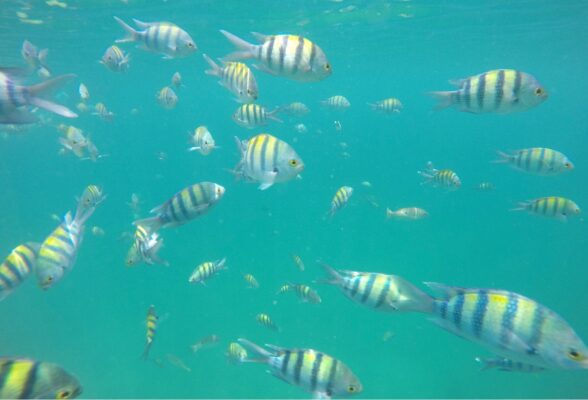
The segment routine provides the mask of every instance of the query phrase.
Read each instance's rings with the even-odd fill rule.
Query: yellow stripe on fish
[[[271,112],[269,112],[262,106],[252,103],[247,104],[244,104],[237,109],[233,115],[232,118],[236,123],[243,127],[251,129],[258,126],[266,125],[269,119],[279,122],[283,122],[273,115],[279,111],[278,109]]]
[[[436,187],[441,187],[451,189],[458,189],[461,185],[461,181],[457,174],[453,170],[447,169],[438,170],[434,167],[432,162],[428,162],[424,171],[417,171],[418,174],[425,178],[424,184],[430,184]]]
[[[147,358],[148,356],[157,331],[159,317],[157,315],[155,311],[155,306],[151,305],[148,310],[146,318],[146,343],[143,354],[143,358]]]
[[[573,163],[561,152],[547,148],[528,148],[519,150],[511,154],[499,152],[500,160],[494,161],[497,163],[505,163],[509,164],[516,169],[533,174],[540,175],[554,175],[559,174],[568,170],[572,170],[574,167]]]
[[[345,97],[341,95],[336,95],[322,101],[321,100],[321,105],[333,108],[344,109],[349,108],[351,105],[348,99]]]
[[[329,213],[331,217],[339,210],[345,206],[348,202],[353,193],[353,188],[348,186],[344,186],[339,188],[333,198],[331,202],[331,207]]]
[[[550,196],[519,203],[519,207],[512,210],[525,210],[530,212],[530,213],[543,216],[557,219],[561,221],[566,221],[569,217],[578,216],[581,212],[580,207],[573,201],[564,197]]]
[[[189,283],[203,283],[214,276],[220,271],[227,268],[225,264],[226,264],[226,258],[222,258],[213,262],[205,262],[197,266],[189,278]]]
[[[36,261],[36,246],[29,244],[22,244],[13,249],[0,266],[0,301],[6,297],[22,283],[32,272]]]
[[[237,96],[237,100],[246,103],[250,103],[256,100],[258,96],[258,86],[254,75],[247,65],[239,62],[224,62],[222,67],[215,63],[211,58],[204,54],[203,56],[211,68],[205,71],[206,74],[218,77],[222,85]]]
[[[269,315],[264,313],[261,313],[256,315],[256,321],[260,324],[272,330],[276,331],[280,331],[280,328],[277,326]]]
[[[386,98],[388,99],[381,100],[374,103],[367,103],[373,110],[380,111],[386,113],[398,113],[403,109],[403,105],[399,99],[393,98]]]

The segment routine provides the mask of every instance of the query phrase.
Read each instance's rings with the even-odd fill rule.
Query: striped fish
[[[226,262],[226,257],[215,261],[211,261],[205,262],[197,266],[194,270],[189,278],[189,283],[199,283],[204,284],[208,280],[216,275],[219,271],[227,269]]]
[[[438,109],[454,106],[461,111],[473,113],[508,113],[525,111],[540,104],[547,99],[548,95],[546,91],[538,81],[531,75],[527,73],[510,69],[498,69],[467,78],[450,82],[460,89],[452,91],[431,92],[432,96],[439,100]]]
[[[507,358],[540,367],[571,369],[588,368],[588,349],[569,324],[554,312],[538,303],[519,294],[502,290],[452,287],[430,282],[426,285],[442,295],[432,303],[433,322],[452,333],[486,346],[499,355]]]
[[[396,218],[413,220],[417,220],[425,218],[429,215],[427,211],[421,208],[415,207],[409,207],[407,208],[402,208],[395,211],[388,208],[386,210],[386,214],[387,218]]]
[[[249,104],[244,104],[235,111],[232,118],[238,125],[250,129],[260,126],[266,125],[270,119],[279,122],[284,122],[274,115],[280,110],[278,109],[269,112],[262,106],[251,103]]]
[[[140,30],[136,30],[128,25],[118,17],[114,16],[114,18],[125,31],[127,33],[127,37],[117,40],[116,43],[135,42],[141,42],[144,49],[154,52],[163,54],[166,59],[188,56],[197,50],[196,44],[189,34],[173,23],[167,22],[158,22],[146,23],[135,19],[133,20]]]
[[[345,206],[348,202],[353,193],[353,188],[348,186],[344,186],[339,188],[333,198],[331,202],[331,207],[328,214],[332,217],[336,214],[335,213]]]
[[[518,372],[531,373],[540,372],[545,370],[545,368],[536,366],[531,364],[527,364],[519,361],[514,361],[507,358],[503,358],[483,359],[479,357],[476,357],[476,361],[482,365],[481,371],[489,369],[497,369],[501,371],[514,372]]]
[[[111,71],[124,73],[128,70],[130,59],[129,55],[124,53],[118,46],[114,45],[107,48],[100,62],[102,64]]]
[[[504,163],[509,164],[516,169],[533,174],[540,175],[556,175],[566,171],[572,170],[574,167],[573,163],[561,152],[547,148],[529,148],[519,150],[511,154],[498,152],[501,159],[494,161],[496,163]]]
[[[295,264],[300,271],[304,271],[305,270],[305,266],[303,261],[299,255],[294,254],[293,253],[292,258]]]
[[[141,262],[144,262],[150,265],[156,264],[162,264],[168,266],[168,262],[160,258],[157,253],[163,246],[163,239],[155,232],[150,232],[149,229],[141,225],[137,225],[133,243],[127,254],[126,263],[128,267],[134,266]]]
[[[0,266],[0,301],[7,297],[9,295],[32,273],[36,260],[36,252],[40,249],[37,244],[28,243],[26,244],[22,244],[13,249]]]
[[[476,191],[477,190],[482,191],[491,191],[495,189],[495,185],[493,183],[489,182],[482,182],[475,186]]]
[[[271,345],[265,345],[271,350],[269,351],[245,339],[239,338],[239,342],[252,350],[259,358],[246,358],[245,362],[254,362],[267,364],[272,375],[290,384],[300,387],[304,390],[311,393],[317,398],[345,397],[362,393],[363,387],[360,381],[347,365],[327,354],[313,349],[287,349]]]
[[[299,102],[293,102],[293,103],[280,107],[280,111],[288,114],[293,116],[300,117],[310,113],[310,109],[303,103]]]
[[[311,303],[312,304],[318,304],[322,301],[320,297],[316,291],[309,286],[302,284],[298,284],[286,283],[280,288],[279,293],[283,293],[292,291],[296,293],[297,295],[302,301]]]
[[[550,196],[552,197],[544,197],[519,203],[519,207],[512,209],[511,211],[525,210],[533,214],[553,218],[566,223],[568,217],[578,216],[581,212],[580,207],[572,200],[562,197]]]
[[[95,104],[95,111],[92,115],[96,115],[102,120],[107,122],[111,122],[114,118],[115,114],[107,109],[104,103],[100,102]]]
[[[204,348],[209,347],[210,347],[217,344],[220,340],[219,336],[215,334],[211,334],[200,339],[194,344],[190,346],[190,350],[191,349],[193,353],[195,353]]]
[[[184,86],[182,83],[182,77],[180,73],[181,72],[175,72],[172,76],[171,80],[171,84],[178,89],[183,86]]]
[[[38,107],[67,118],[76,118],[77,114],[63,106],[42,98],[44,96],[60,87],[76,76],[72,74],[63,75],[32,86],[23,86],[19,84],[15,77],[24,73],[16,68],[4,68],[0,67],[0,124],[22,124],[33,123],[37,121],[37,117],[22,107],[29,106],[33,106]]]
[[[175,108],[178,102],[178,98],[176,94],[171,87],[165,85],[157,94],[157,98],[159,105],[165,109],[169,110]]]
[[[77,379],[58,365],[46,362],[41,362],[23,358],[16,358],[0,357],[0,398],[5,399],[37,399],[41,398],[54,399],[72,399],[78,397],[82,392],[83,388]]]
[[[150,351],[157,331],[158,323],[159,318],[155,311],[154,305],[151,305],[148,310],[146,318],[146,344],[141,358],[147,359]]]
[[[381,100],[374,103],[367,103],[373,110],[378,111],[389,114],[395,113],[399,113],[403,110],[403,105],[399,99],[393,98],[386,98],[388,99]]]
[[[333,96],[321,101],[321,105],[332,108],[339,109],[345,109],[350,107],[351,105],[348,99],[345,97],[341,95],[335,95],[337,96]]]
[[[241,160],[234,170],[237,177],[242,177],[251,181],[255,181],[260,183],[259,189],[264,190],[276,183],[289,181],[299,176],[304,168],[304,163],[293,148],[287,143],[269,134],[262,133],[247,140],[242,141],[235,137],[236,142],[241,154]]]
[[[246,274],[243,276],[248,286],[248,288],[256,289],[260,286],[256,278],[251,274]]]
[[[203,53],[204,60],[210,65],[211,69],[205,71],[206,74],[220,78],[219,83],[237,96],[237,101],[244,103],[253,103],[258,97],[258,85],[253,73],[245,64],[238,62],[224,62],[222,67],[217,64],[209,57]]]
[[[84,190],[81,197],[78,201],[79,205],[85,210],[90,210],[88,209],[96,208],[99,204],[105,200],[106,196],[103,192],[102,188],[95,185],[89,185]]]
[[[332,71],[331,65],[321,48],[309,40],[301,36],[293,35],[264,35],[257,33],[251,33],[261,44],[256,46],[226,31],[220,31],[238,50],[226,56],[223,60],[230,61],[255,58],[261,63],[255,66],[263,71],[273,75],[286,77],[294,80],[306,82],[318,81],[326,78],[331,75]]]
[[[265,313],[258,313],[255,318],[258,323],[273,331],[281,331],[280,327],[277,326],[269,315]]]
[[[150,212],[156,216],[135,221],[134,225],[142,225],[153,232],[162,227],[172,227],[182,225],[196,218],[205,214],[216,204],[221,200],[226,190],[223,186],[210,182],[200,182],[187,187],[178,192],[163,204],[157,207],[153,208]]]
[[[58,141],[66,151],[72,152],[76,157],[80,158],[84,157],[88,144],[88,139],[84,135],[83,131],[77,127],[71,126],[66,126],[62,124],[58,126],[65,136],[59,138]]]
[[[429,312],[431,305],[431,298],[426,294],[409,282],[399,276],[367,272],[361,272],[345,270],[336,270],[326,264],[322,264],[329,277],[325,280],[320,282],[339,287],[348,298],[357,303],[376,310],[387,312]]]
[[[49,49],[45,49],[39,50],[37,47],[27,40],[26,39],[23,43],[21,50],[21,54],[23,58],[29,65],[31,69],[36,70],[38,75],[43,77],[44,75],[47,77],[51,76],[51,73],[47,64],[47,60]]]
[[[226,354],[228,360],[232,363],[238,363],[243,362],[248,358],[248,354],[245,348],[236,342],[231,342],[228,347]]]
[[[194,145],[187,150],[190,151],[197,151],[203,155],[207,155],[211,153],[213,149],[218,148],[215,143],[214,139],[206,126],[200,126],[195,129],[194,134],[190,138],[191,143]]]
[[[427,164],[425,171],[417,171],[418,174],[422,176],[426,180],[421,184],[430,184],[436,187],[440,187],[450,189],[456,189],[461,187],[461,181],[457,174],[453,171],[449,169],[445,169],[439,170],[434,168],[433,163],[429,161]]]

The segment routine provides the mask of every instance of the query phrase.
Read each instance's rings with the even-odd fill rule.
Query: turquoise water
[[[55,74],[75,73],[78,77],[55,96],[63,104],[75,109],[79,82],[86,84],[92,96],[90,103],[103,102],[117,115],[111,124],[87,113],[72,121],[54,115],[18,134],[8,130],[0,144],[0,252],[6,255],[21,242],[40,242],[57,226],[50,214],[62,215],[75,207],[75,199],[89,183],[101,185],[108,196],[87,224],[105,229],[103,238],[87,232],[74,269],[50,291],[39,290],[33,277],[0,304],[0,354],[56,362],[78,377],[84,388],[83,397],[308,398],[307,392],[271,377],[262,365],[230,365],[223,356],[228,343],[242,336],[257,343],[318,349],[345,361],[362,380],[365,398],[405,398],[588,397],[586,371],[555,370],[536,374],[480,371],[474,357],[493,357],[489,350],[439,329],[420,314],[395,315],[376,312],[347,300],[337,288],[311,283],[324,275],[315,259],[325,260],[338,268],[398,274],[424,289],[423,280],[469,287],[495,287],[527,295],[561,315],[588,341],[587,232],[583,217],[565,223],[510,211],[520,200],[561,194],[588,208],[586,116],[588,11],[584,1],[504,1],[482,2],[438,1],[338,1],[261,2],[167,0],[130,1],[69,1],[66,9],[35,1],[0,1],[0,65],[23,66],[20,51],[23,39],[50,50],[48,63]],[[300,100],[312,109],[308,116],[248,131],[230,120],[237,106],[231,94],[204,73],[203,51],[216,59],[234,48],[217,30],[223,28],[251,41],[250,32],[302,34],[321,46],[333,66],[333,75],[321,82],[301,83],[255,71],[260,90],[259,103],[270,108]],[[549,90],[549,100],[528,112],[505,115],[472,115],[452,109],[436,112],[427,91],[452,89],[448,81],[497,68],[513,68],[531,73]],[[209,214],[180,227],[161,230],[165,245],[160,254],[171,266],[124,267],[129,242],[120,234],[133,231],[133,213],[127,205],[133,192],[141,196],[142,217],[182,188],[202,180],[225,185],[225,196]],[[113,17],[173,21],[191,34],[200,49],[188,58],[168,60],[126,44],[120,47],[132,54],[129,72],[116,75],[97,62],[106,48],[125,35]],[[266,131],[293,145],[307,165],[302,178],[258,192],[256,185],[235,181],[229,172],[240,159],[232,136],[243,139]],[[537,146],[559,149],[573,160],[576,170],[554,177],[533,176],[491,163],[497,151]],[[59,123],[70,123],[84,130],[106,156],[95,163],[58,155]],[[159,365],[139,359],[145,342],[145,314],[152,303],[162,318],[150,355],[154,361],[173,353],[192,369],[189,373],[170,364]],[[453,193],[422,185],[417,172],[428,161],[457,171],[464,185]],[[202,288],[186,282],[195,265],[225,256],[229,268]],[[187,152],[189,132],[201,124],[208,126],[220,148],[207,157]],[[324,299],[320,305],[303,304],[292,294],[276,296],[279,286],[288,281],[312,284]],[[178,70],[186,86],[177,90],[179,104],[168,112],[158,105],[154,95]],[[386,221],[385,208],[423,206],[431,215],[423,221]],[[345,184],[356,188],[351,201],[330,221],[324,218],[336,189]],[[405,104],[402,113],[387,117],[372,111],[365,103],[396,96]],[[321,108],[319,101],[341,93],[351,101],[351,108],[341,113]],[[192,354],[188,346],[213,332],[222,338],[218,345]],[[258,312],[268,312],[283,331],[271,332],[254,321]],[[247,289],[241,274],[253,273],[262,286],[256,290]],[[497,185],[493,192],[477,192],[471,188],[483,180]],[[307,265],[304,273],[297,270],[290,256],[298,253]],[[20,22],[17,11],[44,22],[38,25]],[[303,122],[309,132],[297,133],[293,125]],[[341,121],[342,131],[336,131],[333,121]]]

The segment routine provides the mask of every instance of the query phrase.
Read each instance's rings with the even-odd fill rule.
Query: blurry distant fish
[[[540,104],[547,99],[548,95],[546,91],[538,81],[530,74],[510,69],[499,69],[490,71],[464,79],[449,81],[460,89],[453,91],[431,92],[432,96],[439,100],[438,109],[454,106],[461,111],[473,113],[508,113],[525,111]]]
[[[45,70],[49,73],[49,70],[46,63],[49,50],[48,49],[38,50],[37,47],[27,40],[25,40],[22,45],[21,54],[23,58],[29,65],[33,69],[37,71],[41,70]]]
[[[244,279],[246,282],[248,286],[248,288],[252,288],[255,289],[259,288],[259,284],[257,280],[253,275],[248,273],[249,274],[244,274]]]
[[[81,113],[86,113],[89,109],[87,104],[83,102],[79,102],[76,106],[77,110]]]
[[[491,191],[495,189],[495,185],[493,183],[489,182],[482,182],[475,186],[475,190],[476,189],[480,191]]]
[[[159,104],[165,109],[174,109],[178,102],[178,98],[174,91],[168,86],[164,86],[157,94],[157,99]]]
[[[223,196],[226,190],[223,186],[210,182],[201,182],[187,187],[178,192],[167,201],[161,205],[151,210],[151,214],[156,214],[156,216],[132,222],[136,225],[143,225],[150,228],[151,231],[155,231],[162,227],[169,227],[182,225],[208,212]]]
[[[402,208],[395,211],[388,208],[386,210],[386,216],[389,218],[396,218],[413,220],[417,220],[425,218],[429,215],[427,211],[421,208],[415,207],[409,207],[407,208]]]
[[[279,122],[284,122],[274,115],[280,110],[278,109],[269,112],[262,106],[252,103],[244,104],[235,111],[232,118],[238,125],[250,129],[260,126],[266,125],[269,119]]]
[[[197,48],[195,43],[189,34],[173,23],[167,22],[158,22],[146,23],[135,19],[133,20],[138,28],[143,30],[138,31],[129,26],[119,18],[115,16],[114,18],[126,32],[128,36],[122,39],[116,40],[117,43],[132,42],[138,42],[142,43],[142,48],[151,51],[164,54],[164,58],[168,58],[185,57],[195,52]]]
[[[86,148],[88,155],[88,157],[83,159],[86,160],[88,159],[94,162],[101,158],[108,156],[107,154],[101,154],[99,150],[95,144],[88,135],[87,140],[87,144]]]
[[[233,169],[236,176],[260,183],[259,189],[264,190],[270,187],[275,183],[284,182],[294,179],[304,170],[304,163],[292,147],[285,142],[269,134],[259,134],[247,140],[242,141],[235,137],[236,142],[241,154],[241,159],[238,165]]]
[[[148,310],[146,321],[146,344],[143,353],[142,357],[147,360],[152,345],[156,334],[158,322],[159,317],[157,315],[155,311],[155,306],[151,305]]]
[[[82,101],[83,102],[87,102],[90,98],[90,94],[88,89],[85,84],[81,83],[79,86],[79,92],[80,98]]]
[[[106,196],[101,188],[95,185],[88,185],[84,190],[81,196],[78,200],[79,205],[82,209],[82,212],[86,212],[97,207],[101,203],[105,200],[107,196]]]
[[[372,186],[372,184],[368,181],[362,181],[360,184],[365,187],[367,188],[371,188]]]
[[[172,76],[171,80],[171,84],[178,89],[183,86],[182,81],[182,77],[180,73],[179,72],[175,72]]]
[[[350,107],[351,105],[348,99],[345,97],[341,95],[337,95],[321,101],[321,105],[332,108],[339,109],[345,109]]]
[[[235,342],[231,342],[228,347],[226,354],[227,358],[229,362],[236,363],[243,362],[248,356],[247,352],[240,344]]]
[[[257,322],[262,325],[271,330],[280,332],[279,331],[281,330],[273,321],[271,317],[267,314],[263,313],[260,313],[255,316]]]
[[[36,122],[37,118],[34,114],[22,108],[26,106],[35,106],[67,118],[76,118],[77,114],[63,106],[42,98],[46,94],[56,89],[72,79],[76,75],[70,74],[60,76],[35,85],[27,86],[20,86],[15,76],[23,73],[15,69],[0,67],[0,124],[23,124]]]
[[[99,102],[95,104],[95,111],[92,115],[96,115],[106,122],[111,122],[114,118],[115,114],[107,109],[104,103],[100,102]]]
[[[104,236],[105,234],[105,232],[101,227],[97,226],[93,226],[91,229],[92,234],[95,236]]]
[[[280,107],[280,111],[293,116],[300,117],[305,115],[309,113],[310,109],[303,103],[299,102],[293,102],[293,103]]]
[[[187,372],[191,372],[192,370],[184,363],[182,359],[175,355],[170,353],[169,352],[166,356],[167,361],[172,365]]]
[[[388,330],[389,331],[384,332],[384,333],[382,337],[382,341],[386,342],[390,340],[394,335],[394,333],[393,332]]]
[[[297,124],[296,124],[294,128],[295,128],[296,132],[301,133],[307,133],[308,131],[308,129],[305,124],[301,123]]]
[[[64,136],[59,138],[59,142],[65,150],[70,151],[79,158],[81,158],[84,156],[86,149],[88,145],[88,139],[84,135],[82,130],[76,127],[72,126],[68,126],[60,125],[60,127],[64,127]]]
[[[220,337],[217,335],[214,334],[203,337],[194,344],[190,346],[191,349],[193,353],[195,353],[202,349],[206,347],[210,347],[216,344],[220,341]]]
[[[397,113],[401,112],[403,108],[403,104],[398,99],[394,98],[386,98],[388,99],[381,100],[374,103],[367,103],[373,110],[380,111],[386,113]]]
[[[214,139],[206,126],[200,126],[195,129],[194,134],[190,137],[190,141],[194,145],[187,150],[192,151],[197,151],[203,155],[207,155],[211,153],[213,149],[217,148]]]
[[[0,301],[7,297],[9,295],[31,274],[35,266],[37,254],[39,248],[39,244],[26,243],[28,244],[22,244],[13,249],[0,266]]]
[[[222,67],[217,64],[209,57],[205,54],[202,55],[211,68],[205,71],[206,74],[218,77],[220,79],[219,83],[237,96],[237,100],[243,103],[250,103],[255,101],[258,96],[258,87],[257,82],[252,72],[247,65],[239,62],[224,62]]]
[[[140,212],[140,207],[141,201],[139,195],[136,193],[132,193],[131,196],[131,200],[127,204],[131,209],[134,214],[139,214]]]
[[[300,256],[294,254],[293,253],[292,258],[295,264],[300,271],[304,271],[305,270],[305,266]]]
[[[103,65],[111,71],[116,72],[124,72],[128,71],[130,59],[129,55],[124,53],[118,46],[114,45],[108,48],[105,52],[100,61]]]
[[[335,129],[337,132],[341,132],[343,128],[341,121],[337,120],[336,120],[332,122],[334,123],[333,124],[335,128]]]
[[[509,164],[516,169],[533,174],[540,175],[556,175],[566,171],[573,170],[574,166],[572,162],[561,152],[547,148],[529,148],[519,150],[511,154],[499,152],[500,159],[493,162],[497,163],[504,163]]]
[[[308,285],[287,283],[281,287],[279,293],[283,293],[292,291],[295,292],[302,301],[311,303],[312,304],[318,304],[322,301],[320,297],[317,292]]]
[[[426,166],[426,171],[417,171],[418,174],[425,178],[425,181],[421,184],[430,184],[436,187],[441,187],[451,189],[456,189],[461,187],[461,181],[455,172],[449,169],[438,170],[434,168],[433,163],[429,161]]]
[[[344,186],[339,188],[335,194],[331,202],[331,207],[329,211],[329,216],[334,217],[335,213],[345,206],[348,202],[353,193],[353,188],[348,186]]]
[[[519,361],[514,361],[507,358],[503,358],[483,359],[479,357],[476,357],[475,360],[482,365],[481,370],[484,371],[490,369],[497,369],[501,371],[514,372],[518,372],[533,373],[540,372],[545,370],[545,368],[537,366],[531,364],[527,364]]]
[[[295,80],[309,82],[322,80],[331,75],[332,69],[322,49],[309,40],[301,36],[291,35],[264,35],[257,33],[252,33],[257,40],[263,44],[254,45],[226,31],[221,30],[222,34],[236,47],[237,51],[226,56],[224,60],[229,61],[254,58],[261,63],[256,65],[259,69],[270,74],[282,76]]]
[[[226,257],[219,260],[205,262],[197,266],[189,278],[189,283],[199,283],[204,284],[205,281],[211,278],[216,275],[219,271],[227,269],[226,265]]]
[[[578,216],[581,212],[580,207],[572,200],[562,197],[550,196],[552,197],[544,197],[519,203],[519,207],[512,209],[511,211],[525,210],[533,214],[539,215],[556,219],[565,223],[569,217]]]

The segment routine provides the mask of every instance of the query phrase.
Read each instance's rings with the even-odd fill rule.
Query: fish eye
[[[565,168],[569,168],[568,169],[572,167],[572,164],[569,162],[567,162],[564,164]]]
[[[535,89],[535,94],[538,96],[542,96],[545,92],[543,88],[539,87]]]
[[[330,71],[331,69],[331,67],[329,63],[326,63],[324,66],[325,71]]]
[[[194,48],[194,44],[192,42],[188,42],[187,45],[189,48]]]
[[[350,385],[347,387],[347,391],[350,393],[354,393],[356,391],[356,387],[354,385]]]
[[[575,361],[583,360],[585,357],[576,350],[572,348],[573,349],[569,349],[568,354],[569,358],[570,358]]]
[[[298,165],[298,161],[296,159],[292,159],[290,160],[289,161],[289,166],[290,164],[293,168],[294,167]]]
[[[56,399],[65,399],[69,398],[70,394],[71,394],[68,390],[64,390],[59,392],[58,393],[56,397],[58,398]]]

